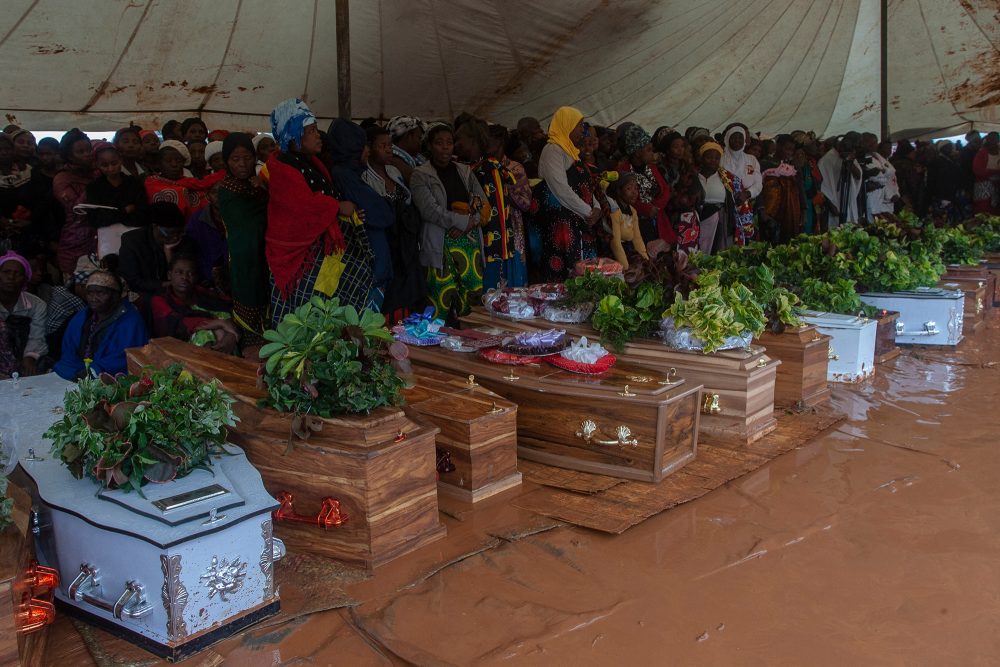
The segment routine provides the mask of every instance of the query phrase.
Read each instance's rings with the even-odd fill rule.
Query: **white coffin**
[[[896,344],[957,346],[963,338],[964,292],[937,288],[920,288],[916,290],[887,293],[866,293],[859,295],[862,301],[877,308],[901,312],[897,325]]]
[[[827,379],[832,382],[853,383],[861,382],[871,377],[874,372],[874,363],[877,322],[869,318],[811,311],[806,311],[802,318],[807,323],[815,325],[819,332],[832,337],[829,346]]]
[[[181,659],[279,610],[274,584],[273,561],[283,555],[284,546],[272,536],[271,512],[279,505],[264,489],[259,475],[239,448],[227,446],[228,455],[212,457],[212,473],[199,469],[179,480],[143,486],[143,495],[98,489],[92,479],[74,479],[67,468],[49,454],[50,443],[40,435],[61,414],[64,392],[73,386],[53,375],[0,383],[0,399],[17,411],[19,465],[35,487],[33,517],[37,556],[42,564],[59,569],[61,584],[55,596],[66,610],[170,660]]]

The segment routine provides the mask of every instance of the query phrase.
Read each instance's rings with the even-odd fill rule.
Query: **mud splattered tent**
[[[768,133],[806,128],[828,135],[850,129],[880,129],[880,0],[583,0],[482,2],[470,0],[350,0],[353,116],[408,114],[448,119],[465,109],[508,124],[525,115],[547,116],[557,105],[575,104],[600,123],[611,124],[628,118],[649,126],[694,124],[717,128],[736,118]],[[262,128],[275,100],[302,95],[320,116],[333,117],[338,110],[334,0],[279,2],[259,0],[5,0],[0,18],[0,55],[3,109],[31,128],[108,130],[132,118],[154,125],[168,118],[200,113],[211,126]],[[1000,128],[1000,5],[994,0],[888,0],[888,123],[895,136],[914,136]]]

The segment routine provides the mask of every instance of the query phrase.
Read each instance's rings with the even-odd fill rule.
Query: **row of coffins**
[[[443,537],[446,531],[438,515],[438,493],[474,503],[520,485],[517,458],[570,469],[656,483],[696,458],[699,438],[740,446],[765,436],[776,425],[775,406],[817,405],[829,398],[829,382],[860,382],[872,375],[876,363],[898,354],[896,344],[956,345],[969,333],[971,293],[974,318],[993,305],[995,278],[985,269],[945,276],[942,287],[906,293],[862,295],[864,301],[882,311],[877,319],[807,312],[804,326],[761,335],[748,348],[707,354],[669,349],[655,339],[630,342],[613,367],[597,375],[578,374],[543,364],[506,366],[442,348],[411,348],[417,382],[403,391],[405,404],[360,415],[304,420],[262,406],[257,364],[170,339],[158,339],[128,353],[131,372],[178,363],[196,379],[217,380],[232,397],[239,423],[229,431],[229,443],[204,468],[165,483],[143,485],[141,493],[94,487],[93,479],[72,477],[63,463],[49,453],[43,432],[60,415],[69,384],[52,375],[1,383],[9,401],[16,402],[21,446],[17,477],[31,495],[30,529],[0,532],[8,570],[0,571],[0,591],[12,592],[4,620],[16,619],[16,644],[0,645],[0,651],[26,658],[39,643],[30,633],[51,621],[57,605],[173,661],[279,611],[273,570],[286,548],[374,568]],[[463,321],[464,332],[533,331],[535,323],[496,319],[479,309]],[[571,336],[595,335],[589,325],[561,325]]]

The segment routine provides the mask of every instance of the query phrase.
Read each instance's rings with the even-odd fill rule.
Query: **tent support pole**
[[[880,0],[881,7],[880,30],[880,111],[881,120],[880,127],[882,141],[889,140],[890,132],[888,114],[889,110],[888,105],[888,0]]]
[[[338,111],[339,117],[348,120],[352,119],[351,78],[350,45],[349,0],[336,0],[336,40]]]

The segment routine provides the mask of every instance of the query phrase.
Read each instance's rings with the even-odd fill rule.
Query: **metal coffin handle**
[[[639,439],[632,436],[630,428],[624,425],[619,425],[616,430],[616,439],[604,439],[599,437],[599,428],[595,421],[587,419],[582,422],[579,430],[575,435],[591,445],[612,446],[616,446],[622,449],[629,447],[634,449],[638,447]]]
[[[121,620],[125,617],[132,619],[141,618],[151,613],[153,609],[152,605],[146,600],[143,585],[133,580],[126,581],[125,589],[114,602],[108,601],[100,596],[101,586],[98,569],[87,563],[81,563],[80,572],[70,585],[68,591],[69,598],[79,602],[85,602],[91,605],[112,613],[114,619]]]
[[[274,521],[290,522],[317,525],[324,529],[340,526],[350,518],[341,509],[341,504],[338,499],[331,497],[324,497],[321,502],[321,507],[316,516],[310,516],[297,513],[294,508],[294,497],[289,491],[279,491],[275,496],[281,506],[273,512]]]
[[[923,330],[919,331],[905,331],[905,323],[897,323],[897,336],[903,335],[916,337],[919,336],[935,336],[941,333],[938,329],[935,321],[926,321],[923,326]]]

